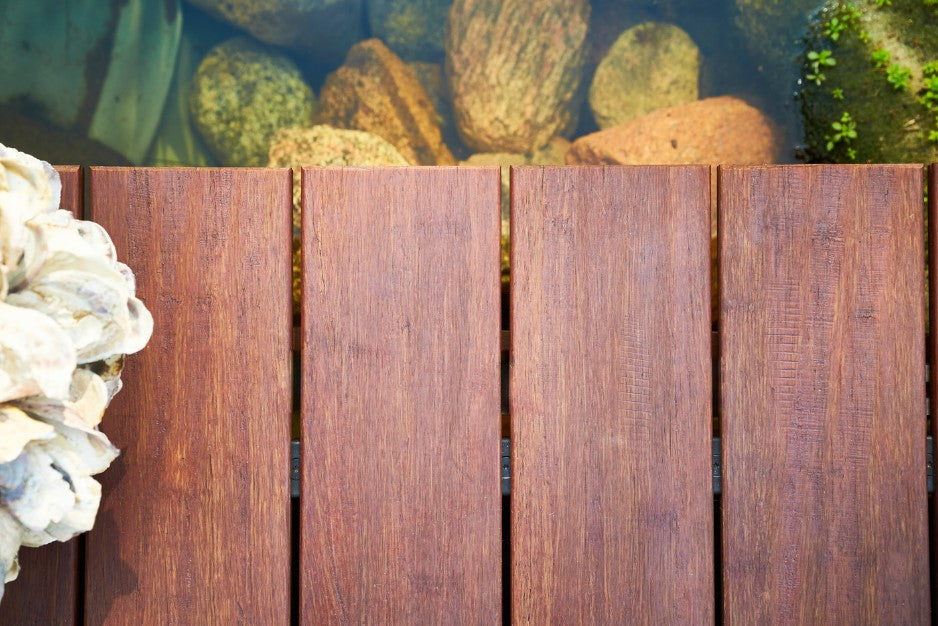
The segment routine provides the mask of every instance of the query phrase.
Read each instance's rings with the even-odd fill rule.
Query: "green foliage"
[[[876,49],[871,54],[871,59],[876,68],[885,68],[889,64],[891,57],[890,51],[883,49]]]
[[[891,64],[887,70],[887,81],[898,91],[902,91],[906,89],[911,78],[911,71],[907,68],[903,67],[898,64]]]
[[[843,90],[842,88],[834,88],[831,92],[831,96],[836,100],[842,100],[844,99],[844,95]]]
[[[821,69],[823,67],[831,67],[836,66],[836,59],[834,59],[830,50],[823,50],[819,52],[813,50],[808,52],[806,56],[810,70],[806,75],[807,79],[814,82],[819,86],[827,78]]]
[[[919,102],[923,105],[930,111],[934,112],[938,111],[938,76],[934,75],[925,76],[923,90]]]
[[[849,113],[845,111],[842,115],[839,121],[836,121],[831,124],[831,128],[835,131],[833,134],[825,136],[827,150],[832,151],[839,143],[849,144],[852,139],[856,139],[858,135],[856,122]]]
[[[931,61],[926,63],[922,67],[922,72],[925,77],[929,77],[938,76],[938,61]]]
[[[844,31],[858,23],[861,15],[860,11],[851,3],[847,3],[839,10],[838,14],[834,16],[828,21],[823,24],[823,34],[828,37],[831,41],[837,42]]]
[[[877,0],[877,8],[882,8],[885,6],[891,6],[892,4],[891,0]]]

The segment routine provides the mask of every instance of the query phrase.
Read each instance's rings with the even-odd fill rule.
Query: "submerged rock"
[[[938,7],[919,0],[895,0],[880,8],[875,0],[853,2],[853,12],[836,2],[828,2],[812,24],[807,39],[803,70],[801,101],[807,143],[812,157],[817,160],[841,162],[909,162],[928,163],[938,160]],[[835,18],[840,25],[833,39],[831,25]]]
[[[768,119],[758,110],[741,100],[730,96],[724,96],[701,100],[681,106],[660,110],[624,123],[580,138],[573,142],[566,158],[567,164],[753,164],[774,162],[777,152],[775,135]]]
[[[579,89],[585,53],[584,48],[590,9],[587,0],[455,0],[451,10],[447,34],[446,67],[457,125],[464,143],[472,149],[487,152],[526,152],[544,144],[554,135],[568,135],[575,128]]]
[[[309,125],[315,109],[315,96],[305,82],[296,66],[285,56],[273,53],[246,38],[235,38],[213,48],[203,60],[192,81],[189,103],[192,117],[200,133],[219,161],[228,166],[261,166],[266,164],[270,139],[279,128]]]
[[[692,39],[679,27],[669,24],[647,22],[625,31],[615,42],[598,65],[589,90],[589,104],[599,128],[607,128],[656,110],[692,102],[698,99],[699,51]]]
[[[450,7],[452,0],[367,0],[368,19],[372,35],[381,39],[388,47],[405,60],[437,60],[443,57],[444,36]]]
[[[294,310],[298,312],[301,283],[301,252],[300,245],[301,211],[300,199],[302,166],[405,166],[410,164],[392,145],[380,137],[363,131],[338,129],[323,124],[307,128],[296,128],[282,129],[276,132],[270,144],[268,167],[290,167],[294,169],[293,184],[293,283]]]
[[[81,2],[64,4],[58,0],[32,0],[28,2],[6,2],[1,10],[4,27],[0,28],[0,56],[3,60],[4,80],[0,82],[0,103],[22,114],[77,135],[84,135],[117,152],[132,163],[141,163],[155,133],[170,84],[182,28],[182,16],[178,0],[155,2],[147,0],[127,0],[123,2]]]
[[[401,155],[414,164],[429,165],[447,165],[456,163],[454,158],[442,139],[439,116],[414,71],[376,38],[357,43],[349,52],[344,64],[326,78],[321,91],[318,122],[340,128],[366,131],[382,137],[397,148]]]
[[[193,4],[221,19],[248,32],[262,42],[291,48],[302,52],[315,62],[330,65],[338,63],[353,44],[364,36],[363,27],[363,0],[188,0]]]

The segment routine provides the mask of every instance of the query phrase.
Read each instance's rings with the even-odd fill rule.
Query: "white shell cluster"
[[[59,176],[49,164],[0,144],[0,599],[5,583],[18,576],[17,552],[20,546],[39,546],[56,540],[63,541],[92,528],[102,489],[92,476],[106,469],[119,452],[97,428],[107,404],[120,387],[122,355],[143,349],[153,330],[151,314],[135,296],[134,277],[127,266],[117,261],[114,246],[104,229],[93,223],[74,219],[67,211],[58,210],[61,188]]]

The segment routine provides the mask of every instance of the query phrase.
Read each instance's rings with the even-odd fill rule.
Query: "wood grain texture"
[[[929,251],[928,255],[929,311],[929,331],[931,363],[930,388],[930,407],[938,407],[938,356],[938,321],[938,164],[932,164],[928,171],[928,235]],[[931,516],[931,548],[934,556],[938,552],[938,514]],[[931,595],[932,607],[938,600],[938,572],[932,572],[931,581]],[[938,419],[936,419],[936,409],[932,408],[931,433],[934,441],[938,442]],[[934,504],[934,495],[931,500]]]
[[[21,626],[27,624],[52,624],[66,626],[77,623],[78,542],[83,539],[79,538],[63,543],[56,542],[39,548],[21,548],[19,555],[21,571],[16,581],[7,585],[0,609],[0,626]],[[81,218],[83,201],[82,172],[78,166],[56,166],[62,183],[61,208]]]
[[[513,621],[520,624],[710,624],[714,618],[712,481],[710,471],[711,437],[711,359],[709,283],[710,205],[708,167],[582,167],[568,168],[512,168],[511,403],[512,456],[511,555]]]
[[[102,426],[123,454],[103,476],[103,502],[97,525],[87,538],[86,624],[286,624],[289,620],[290,523],[288,483],[291,394],[291,261],[291,174],[285,169],[201,169],[92,168],[90,175],[90,215],[111,233],[120,257],[136,274],[138,293],[153,314],[156,329],[146,350],[127,359],[123,389],[107,412]]]
[[[500,188],[498,168],[304,168],[303,173],[303,338],[300,623],[455,624],[498,624],[501,616],[499,437],[499,239]]]
[[[922,171],[921,166],[722,167],[720,174],[721,352],[723,443],[723,578],[725,619],[728,624],[929,624],[929,585],[926,495]]]

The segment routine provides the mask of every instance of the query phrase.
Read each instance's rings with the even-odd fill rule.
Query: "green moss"
[[[938,81],[929,77],[938,74],[938,16],[926,0],[894,0],[884,3],[877,0],[862,0],[853,3],[827,2],[810,24],[803,59],[801,102],[807,143],[813,158],[818,161],[909,162],[930,162],[938,158],[938,103]],[[823,87],[817,81],[818,59],[822,51],[829,51],[828,58],[836,58],[836,65],[823,67]],[[856,137],[839,136],[834,124],[843,125],[844,112],[849,112],[851,126]],[[830,28],[835,24],[848,24],[843,28]],[[836,39],[830,35],[837,30]]]

